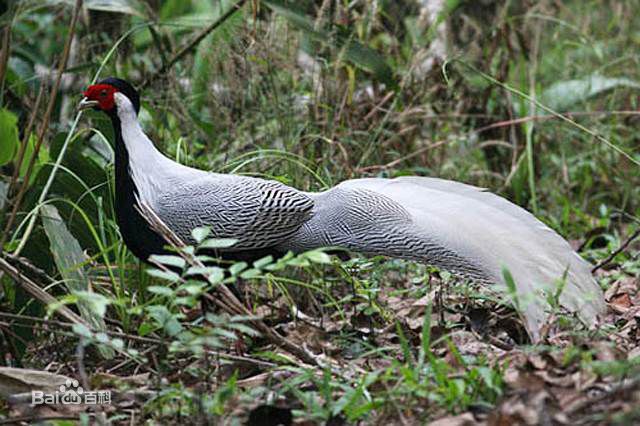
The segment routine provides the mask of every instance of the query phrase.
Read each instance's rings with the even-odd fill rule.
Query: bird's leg
[[[444,301],[443,300],[443,295],[445,283],[441,281],[440,283],[439,290],[436,294],[437,294],[437,302],[439,314],[439,320],[440,324],[438,325],[442,325],[444,321],[443,312]]]

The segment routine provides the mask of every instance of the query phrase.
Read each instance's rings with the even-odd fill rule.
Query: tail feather
[[[503,291],[506,287],[502,269],[507,268],[515,280],[518,303],[528,331],[534,341],[538,339],[549,309],[548,299],[544,292],[555,294],[564,276],[564,286],[559,298],[560,305],[577,315],[586,325],[593,326],[606,308],[602,291],[590,272],[590,265],[572,250],[568,242],[525,210],[496,195],[476,187],[456,182],[432,178],[414,177],[403,177],[394,179],[367,178],[347,181],[324,193],[314,194],[317,208],[314,216],[289,243],[290,248],[309,248],[313,246],[336,245],[359,251],[421,260],[472,278],[496,283]]]

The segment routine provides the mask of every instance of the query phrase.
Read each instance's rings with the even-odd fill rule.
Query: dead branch
[[[57,303],[57,299],[50,295],[28,277],[20,272],[20,271],[8,262],[4,257],[0,257],[0,270],[5,273],[15,282],[33,297],[42,303],[47,306],[51,304]],[[55,312],[75,324],[81,324],[86,327],[90,328],[89,324],[83,319],[68,308],[64,306],[60,306]]]
[[[593,267],[591,271],[593,273],[610,263],[615,257],[626,249],[636,238],[640,236],[640,228],[632,234],[621,244],[619,248],[614,251],[606,258]]]

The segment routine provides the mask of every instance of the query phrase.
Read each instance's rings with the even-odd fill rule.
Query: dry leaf
[[[46,392],[51,392],[55,391],[69,379],[69,377],[44,371],[37,370],[6,367],[0,367],[0,396],[5,397],[16,394],[28,392],[35,390]]]
[[[452,416],[439,419],[428,424],[430,426],[473,426],[483,424],[475,420],[474,416],[469,412],[455,416]]]
[[[631,308],[632,304],[631,299],[628,293],[621,293],[612,297],[608,305],[613,308],[617,312],[621,314],[627,312]]]

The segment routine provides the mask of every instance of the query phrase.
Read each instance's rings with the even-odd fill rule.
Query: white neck
[[[201,171],[181,165],[164,156],[147,136],[142,129],[133,106],[129,99],[121,93],[115,93],[114,97],[117,108],[117,114],[120,121],[122,139],[128,154],[129,162],[129,171],[142,200],[152,205],[156,197],[170,186],[168,181],[184,178]]]
[[[124,95],[120,93],[115,93],[114,96],[117,109],[117,114],[120,121],[122,138],[128,153],[129,157],[131,163],[136,163],[136,168],[147,169],[150,171],[155,170],[148,165],[162,159],[169,160],[157,150],[152,142],[143,131],[137,117],[134,107],[128,98]]]

